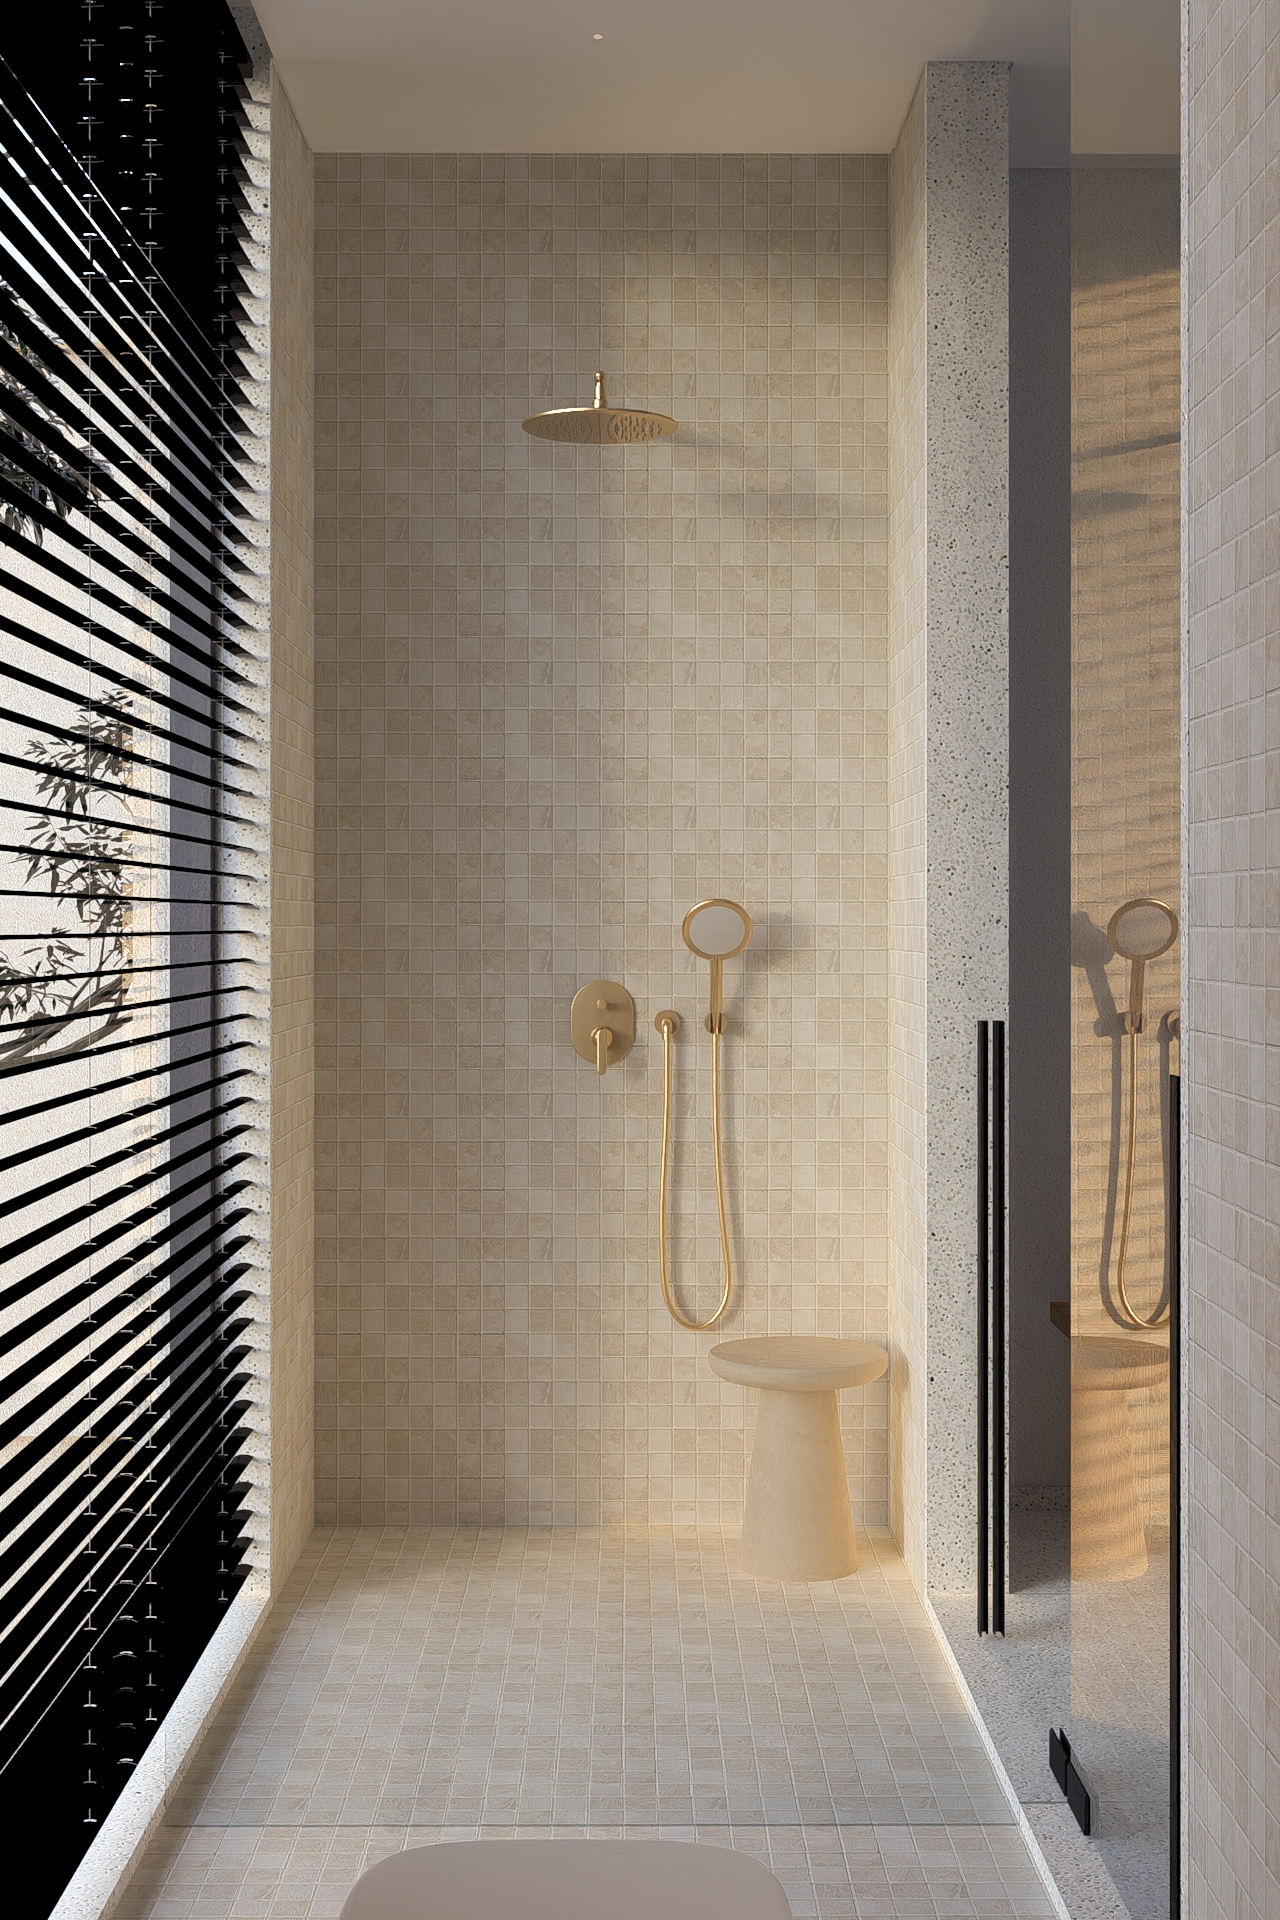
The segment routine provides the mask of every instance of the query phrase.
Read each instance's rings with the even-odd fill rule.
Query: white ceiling
[[[1176,150],[1178,0],[1073,0],[1052,0],[255,0],[262,27],[313,149],[327,151],[884,152],[893,146],[925,59],[1004,59],[1015,63],[1015,162],[1049,164],[1066,156],[1069,112],[1078,151],[1123,153]]]

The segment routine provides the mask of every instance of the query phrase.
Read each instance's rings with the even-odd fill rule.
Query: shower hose
[[[1125,1282],[1125,1276],[1134,1188],[1137,1126],[1137,1027],[1131,1024],[1128,1032],[1129,1048],[1129,1104],[1125,1191],[1116,1275],[1116,1288],[1119,1304],[1128,1324],[1135,1328],[1153,1329],[1165,1324],[1169,1317],[1169,1305],[1159,1310],[1150,1318],[1145,1318],[1136,1312],[1128,1298]]]
[[[721,1032],[712,1027],[712,1082],[714,1161],[724,1279],[720,1302],[707,1320],[699,1321],[686,1317],[675,1300],[670,1280],[668,1247],[669,1175],[671,1152],[674,1067],[674,1038],[679,1022],[673,1015],[659,1016],[663,1042],[663,1118],[659,1194],[660,1278],[664,1301],[674,1321],[686,1331],[709,1331],[721,1319],[729,1304],[732,1287],[732,1264],[723,1170],[721,1114]]]

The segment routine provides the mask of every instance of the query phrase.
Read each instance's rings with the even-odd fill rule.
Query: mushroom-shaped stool
[[[721,1378],[759,1390],[761,1396],[746,1497],[740,1559],[743,1570],[761,1578],[802,1581],[835,1579],[856,1571],[858,1563],[836,1396],[839,1391],[866,1384],[886,1373],[887,1356],[883,1348],[837,1337],[771,1336],[726,1341],[710,1349],[710,1366]]]

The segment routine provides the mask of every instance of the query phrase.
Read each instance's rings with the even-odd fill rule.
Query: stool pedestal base
[[[837,1579],[857,1570],[858,1558],[850,1506],[836,1392],[762,1390],[748,1485],[741,1545],[741,1565],[745,1572],[764,1578],[804,1581]]]

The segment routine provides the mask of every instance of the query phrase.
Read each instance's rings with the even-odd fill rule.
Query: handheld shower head
[[[1151,898],[1139,897],[1123,903],[1110,918],[1106,935],[1115,953],[1131,962],[1129,1005],[1125,1018],[1125,1032],[1136,1033],[1142,1030],[1145,966],[1166,952],[1176,941],[1179,931],[1179,916],[1169,905]]]
[[[710,962],[710,1009],[705,1022],[708,1031],[715,1033],[722,1031],[723,1021],[722,997],[723,961],[743,951],[752,938],[753,928],[751,918],[740,904],[714,898],[693,907],[685,917],[682,927],[682,937],[692,953]]]
[[[1129,1005],[1123,1017],[1129,1057],[1129,1094],[1124,1198],[1115,1275],[1115,1295],[1122,1324],[1137,1328],[1161,1326],[1169,1319],[1169,1307],[1159,1308],[1148,1318],[1134,1310],[1126,1289],[1126,1267],[1134,1193],[1137,1132],[1138,1090],[1138,1036],[1142,1029],[1145,966],[1169,950],[1179,935],[1179,917],[1172,907],[1147,896],[1123,902],[1108,922],[1107,937],[1115,954],[1131,962]]]
[[[752,920],[741,905],[715,898],[692,907],[682,923],[682,936],[690,951],[710,964],[710,1010],[704,1023],[712,1038],[712,1105],[715,1178],[724,1277],[720,1301],[707,1320],[695,1320],[686,1315],[675,1299],[668,1261],[668,1196],[673,1096],[673,1042],[681,1024],[679,1015],[670,1010],[658,1014],[655,1024],[663,1034],[664,1083],[663,1122],[659,1191],[659,1268],[663,1299],[676,1324],[690,1331],[707,1331],[718,1323],[729,1306],[734,1281],[729,1216],[725,1189],[721,1111],[721,1041],[723,1030],[722,989],[724,960],[741,952],[752,938]]]

